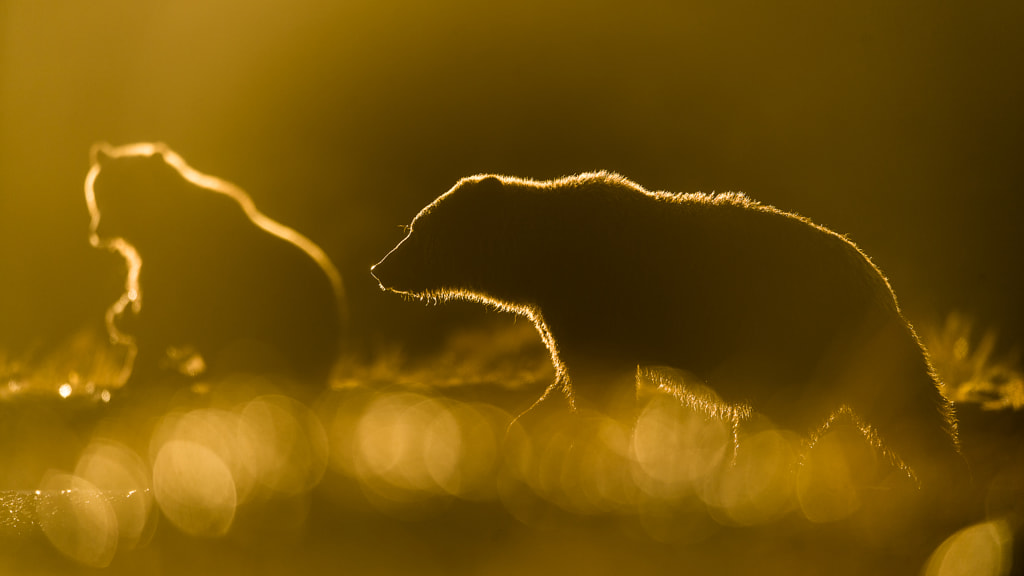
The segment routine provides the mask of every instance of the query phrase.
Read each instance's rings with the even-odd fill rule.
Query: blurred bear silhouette
[[[86,180],[86,200],[92,217],[90,242],[123,254],[129,265],[125,294],[107,316],[112,338],[138,346],[130,380],[140,381],[158,377],[170,367],[193,376],[204,371],[210,378],[240,372],[284,375],[305,381],[326,381],[340,350],[343,296],[340,276],[322,250],[305,237],[259,213],[245,193],[229,183],[196,171],[163,144],[146,143],[115,147],[97,143],[92,152],[92,167]]]
[[[722,399],[689,398],[720,417],[758,411],[782,427],[812,435],[835,415],[852,413],[862,432],[913,477],[935,479],[959,459],[953,407],[944,397],[921,343],[901,313],[886,278],[857,247],[841,236],[802,218],[758,203],[741,194],[678,194],[651,192],[618,175],[599,171],[545,182],[486,174],[465,178],[414,217],[407,236],[371,271],[383,289],[427,300],[470,299],[531,318],[549,350],[558,376],[540,399],[559,389],[573,404],[609,411],[621,389],[631,394],[640,370],[666,366],[689,374],[690,381],[711,387]],[[675,393],[686,394],[685,383]]]

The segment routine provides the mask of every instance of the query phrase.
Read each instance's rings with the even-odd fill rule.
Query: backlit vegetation
[[[314,500],[345,508],[367,506],[386,517],[441,520],[452,506],[497,506],[524,526],[540,530],[571,518],[620,522],[655,542],[691,544],[725,530],[771,530],[799,519],[813,526],[841,526],[842,537],[871,548],[873,537],[896,538],[910,520],[927,524],[931,511],[914,503],[915,487],[870,448],[852,424],[838,422],[806,453],[806,440],[792,431],[779,429],[755,413],[745,416],[736,444],[732,422],[710,417],[657,388],[663,383],[649,376],[640,379],[638,416],[632,426],[597,413],[571,413],[551,398],[547,409],[513,424],[515,413],[550,373],[542,348],[521,348],[530,331],[516,328],[492,338],[509,356],[498,358],[484,346],[453,343],[451,352],[479,371],[470,376],[448,358],[431,366],[383,362],[356,370],[313,399],[283,382],[242,376],[219,382],[194,382],[168,397],[133,401],[132,405],[97,415],[98,423],[84,430],[23,421],[8,432],[19,437],[18,451],[44,473],[33,487],[15,486],[14,456],[7,452],[2,499],[11,518],[0,529],[7,536],[38,530],[56,551],[86,566],[106,566],[127,550],[149,545],[159,532],[172,529],[196,538],[228,539],[274,527],[297,535],[310,520]],[[1019,519],[999,516],[950,536],[927,563],[928,574],[965,574],[955,567],[968,560],[991,574],[1008,574],[1009,550]],[[24,388],[5,396],[11,407],[43,378],[54,378],[48,388],[59,415],[60,403],[89,392],[81,376],[66,399],[55,384],[72,379],[58,353],[26,375]],[[968,351],[958,358],[970,363],[972,380],[954,382],[951,391],[968,390],[981,374],[1019,376],[1009,364],[987,366]],[[64,354],[103,358],[106,341],[69,342]],[[987,408],[1011,406],[1013,401],[986,396]],[[941,343],[934,352],[940,369],[946,368]],[[948,321],[946,338],[966,325]],[[51,445],[78,446],[55,455]],[[968,332],[951,339],[954,349]]]
[[[947,396],[957,403],[977,403],[990,410],[1007,409],[1019,410],[1024,407],[1024,374],[1019,367],[1019,359],[1015,353],[1000,357],[996,355],[997,336],[995,330],[978,331],[969,317],[959,313],[951,313],[943,324],[929,328],[924,334],[928,348],[937,371],[945,379]]]

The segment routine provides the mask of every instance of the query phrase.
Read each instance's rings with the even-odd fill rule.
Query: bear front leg
[[[574,412],[576,410],[570,386],[564,370],[558,370],[556,365],[556,378],[544,391],[537,399],[524,410],[519,413],[509,422],[508,431],[518,424],[525,424],[522,421],[526,416],[531,415],[533,420],[537,415],[538,409],[547,402],[549,402],[552,396],[561,396],[566,400],[569,410]]]
[[[559,370],[559,377],[573,411],[586,411],[599,413],[629,424],[635,422],[637,403],[637,367],[628,363],[594,359],[593,357],[575,356],[570,353],[564,360],[563,369]]]

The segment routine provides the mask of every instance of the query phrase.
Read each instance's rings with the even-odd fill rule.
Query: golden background
[[[0,10],[0,361],[64,377],[97,359],[80,337],[102,327],[103,312],[123,290],[123,262],[90,246],[82,187],[93,142],[164,141],[197,169],[245,188],[262,212],[309,237],[335,262],[345,280],[352,320],[350,351],[370,365],[362,373],[367,381],[397,383],[486,379],[495,355],[530,347],[530,335],[477,350],[477,335],[512,322],[467,304],[423,308],[381,292],[367,270],[404,235],[399,226],[464,175],[491,172],[543,179],[594,169],[616,170],[652,191],[739,191],[850,236],[888,276],[908,318],[967,373],[962,382],[983,373],[987,360],[1007,358],[1024,338],[1024,254],[1019,224],[1024,213],[1024,5],[1018,2],[664,2],[268,1],[170,2],[7,0]],[[749,520],[710,521],[702,504],[694,516],[647,514],[641,528],[608,527],[617,497],[579,502],[534,478],[524,484],[570,517],[553,520],[513,494],[479,494],[449,481],[484,482],[490,472],[442,472],[421,460],[395,471],[382,462],[425,426],[479,425],[494,430],[544,385],[545,365],[517,365],[517,394],[487,398],[501,410],[445,403],[423,390],[344,400],[328,396],[302,403],[252,384],[221,404],[140,406],[137,421],[122,413],[114,424],[87,407],[73,413],[4,399],[1,451],[7,514],[32,499],[17,490],[87,491],[81,479],[114,481],[96,469],[180,480],[182,462],[208,462],[198,482],[225,496],[204,509],[239,506],[235,525],[190,525],[165,504],[159,527],[124,522],[133,500],[114,502],[121,536],[95,528],[112,522],[109,510],[77,517],[120,544],[78,541],[77,530],[36,518],[44,532],[0,529],[0,570],[10,573],[61,573],[98,565],[120,573],[218,573],[340,572],[358,574],[490,574],[582,572],[595,574],[743,572],[794,573],[801,564],[849,574],[922,565],[919,556],[890,554],[899,544],[866,543],[837,528],[809,538],[805,520],[776,520],[783,504]],[[277,446],[258,434],[309,425],[305,457],[246,451],[248,445]],[[161,450],[97,443],[96,425],[109,437],[170,438]],[[220,427],[240,424],[256,429],[234,448],[207,446]],[[225,453],[286,462],[293,476],[274,467],[244,472]],[[995,450],[1020,454],[1020,417],[1004,411],[1008,432]],[[648,467],[668,456],[630,456],[648,478],[680,472]],[[488,461],[498,450],[475,444],[460,463]],[[37,504],[38,517],[62,518],[64,501]],[[412,368],[389,366],[381,351],[398,349]],[[338,438],[357,438],[357,454],[335,454]],[[983,523],[976,529],[999,540],[1006,525]],[[459,505],[435,503],[433,491],[458,499]],[[767,436],[763,440],[785,453],[788,440]],[[262,478],[263,496],[250,496],[253,478]],[[759,533],[721,526],[764,524]],[[994,330],[998,339],[976,342],[984,330]],[[392,442],[367,439],[386,429]]]

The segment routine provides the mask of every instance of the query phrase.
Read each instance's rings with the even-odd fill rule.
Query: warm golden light
[[[698,486],[724,462],[731,458],[732,450],[731,432],[725,423],[716,419],[710,419],[699,413],[681,406],[670,396],[654,397],[641,412],[636,424],[633,437],[633,448],[640,473],[637,477],[637,482],[649,495],[661,498],[672,499],[693,491]]]
[[[744,526],[767,524],[780,519],[790,511],[793,505],[794,478],[797,473],[800,445],[800,438],[792,433],[768,429],[750,435],[743,444],[734,464],[723,470],[704,485],[701,497],[709,506],[713,517],[723,523]]]
[[[551,526],[554,511],[576,517],[635,523],[643,536],[672,545],[700,541],[723,530],[756,530],[765,535],[796,520],[854,537],[862,524],[895,537],[909,518],[887,516],[894,508],[887,499],[915,498],[916,491],[902,474],[878,456],[853,421],[834,421],[811,448],[795,433],[778,429],[755,412],[743,420],[737,451],[732,425],[647,384],[641,387],[639,411],[633,426],[588,410],[551,410],[539,421],[512,423],[512,415],[487,403],[467,402],[401,386],[378,388],[359,384],[325,391],[312,405],[273,391],[272,384],[241,378],[213,384],[204,393],[186,393],[156,420],[148,437],[148,461],[124,443],[141,441],[112,420],[100,428],[81,451],[72,474],[50,473],[36,494],[40,526],[53,548],[82,565],[103,567],[172,526],[189,536],[247,538],[264,522],[296,531],[311,519],[308,498],[329,493],[341,502],[364,501],[389,516],[441,522],[443,509],[493,503],[527,527]],[[1008,575],[1014,524],[995,520],[956,532],[930,556],[927,575],[959,575],[969,566],[995,576]],[[1013,498],[1012,476],[992,485],[993,502]],[[879,485],[884,477],[902,478],[902,483]],[[276,511],[268,520],[259,517],[267,509]],[[160,528],[154,513],[168,521]]]
[[[456,425],[450,413],[440,401],[411,394],[401,394],[381,397],[372,404],[359,421],[356,440],[359,457],[364,476],[367,480],[381,482],[404,490],[433,492],[443,490],[438,480],[445,481],[451,474],[458,457],[459,446]]]
[[[805,457],[797,475],[796,494],[802,513],[812,522],[834,522],[854,514],[862,505],[862,492],[858,489],[857,480],[871,476],[877,468],[877,463],[867,443],[863,441],[860,431],[850,424],[834,427],[817,440],[813,449]]]
[[[307,492],[319,484],[327,465],[328,449],[328,439],[319,419],[303,404],[289,397],[278,395],[259,396],[244,405],[237,413],[238,418],[239,452],[237,456],[247,469],[249,474],[263,487],[275,493],[295,495]]]
[[[947,382],[944,391],[945,395],[959,403],[979,403],[987,410],[1024,409],[1024,373],[1019,366],[1019,358],[1015,353],[1000,357],[997,353],[997,340],[995,331],[990,329],[978,334],[973,321],[962,313],[954,312],[948,315],[941,324],[929,327],[923,333],[934,363]]]
[[[119,442],[97,437],[83,451],[74,470],[74,476],[90,483],[104,494],[109,500],[117,521],[119,548],[123,550],[132,548],[144,541],[145,530],[151,521],[152,504],[151,481],[151,470],[138,454]]]
[[[39,524],[48,540],[59,551],[75,561],[90,567],[103,568],[110,564],[118,547],[119,529],[118,517],[107,496],[92,483],[82,478],[64,473],[52,472],[45,477],[40,488],[36,493],[40,499],[37,508]]]
[[[187,411],[176,411],[164,415],[150,439],[149,453],[151,461],[155,461],[166,444],[173,442],[185,442],[191,445],[196,445],[210,451],[229,473],[233,491],[238,501],[245,501],[257,486],[257,481],[243,451],[247,436],[257,432],[244,425],[236,411],[216,408],[203,408]]]
[[[190,535],[205,537],[216,537],[225,535],[232,525],[238,503],[234,479],[229,468],[217,454],[201,444],[180,440],[172,440],[161,447],[153,464],[153,491],[155,499],[163,513],[177,528]]]
[[[1011,576],[1024,573],[1024,242],[1024,2],[614,1],[433,2],[354,0],[171,2],[0,0],[0,576],[411,575]],[[836,260],[825,250],[766,250],[806,227],[753,238],[756,220],[675,222],[655,206],[640,216],[609,195],[571,206],[470,201],[440,221],[416,220],[402,279],[376,270],[382,285],[422,279],[384,294],[369,271],[409,230],[410,218],[463,176],[495,174],[545,196],[566,175],[602,172],[632,178],[655,198],[699,189],[740,209],[757,201],[835,231],[820,238],[858,247]],[[872,339],[879,322],[912,327],[928,358],[913,371],[889,338]],[[901,380],[936,373],[929,397],[902,395]],[[843,294],[885,297],[889,283],[899,300],[871,313]],[[958,421],[927,420],[944,398],[954,402]],[[806,282],[833,262],[856,263],[847,274]],[[962,455],[940,450],[959,432]]]
[[[924,572],[925,576],[1004,576],[1010,574],[1013,552],[1013,536],[1005,520],[991,520],[962,529],[950,537],[938,547],[932,555]]]

